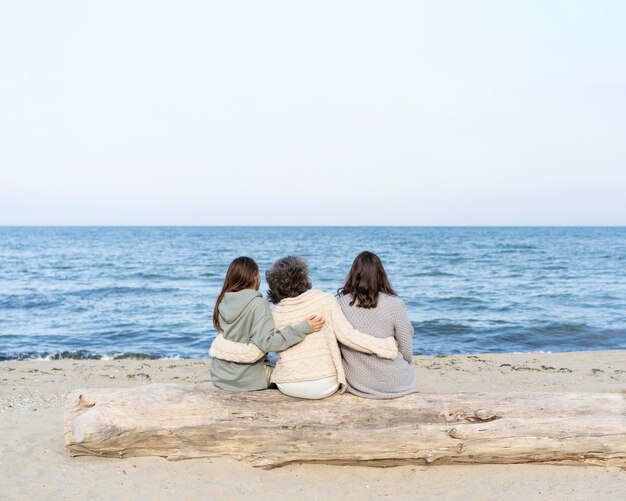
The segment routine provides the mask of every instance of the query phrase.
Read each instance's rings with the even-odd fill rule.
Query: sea
[[[543,351],[552,352],[587,350],[626,349],[626,227],[0,227],[0,360],[26,359],[205,358],[214,335],[211,313],[229,262],[241,254],[255,258],[263,273],[276,259],[293,254],[307,259],[314,288],[332,293],[341,287],[356,254],[367,249],[381,257],[393,287],[404,302],[415,331],[413,353],[429,355]]]

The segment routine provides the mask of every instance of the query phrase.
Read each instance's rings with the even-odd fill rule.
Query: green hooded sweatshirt
[[[298,324],[284,328],[280,332],[276,332],[274,323],[269,305],[260,292],[249,289],[236,292],[227,292],[219,306],[219,320],[224,338],[234,342],[247,343],[254,343],[262,352],[282,351],[302,341],[306,335],[312,331],[306,320]],[[239,363],[213,358],[211,366],[211,375],[213,384],[217,387],[229,391],[250,391],[266,389],[268,385],[264,367],[265,363],[264,358],[252,364]]]

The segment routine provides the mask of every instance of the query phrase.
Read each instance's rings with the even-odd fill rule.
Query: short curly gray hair
[[[269,288],[267,292],[269,301],[275,304],[279,303],[282,299],[287,298],[296,297],[312,288],[312,284],[308,276],[308,263],[303,259],[296,256],[287,256],[276,261],[270,269],[266,271],[265,275]]]

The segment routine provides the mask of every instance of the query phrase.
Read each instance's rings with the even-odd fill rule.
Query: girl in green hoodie
[[[258,265],[251,257],[238,257],[232,261],[227,271],[223,287],[217,299],[213,314],[213,326],[225,339],[243,344],[254,343],[262,352],[282,351],[302,341],[307,334],[321,330],[325,321],[322,317],[313,316],[298,324],[286,327],[276,333],[269,305],[258,290],[260,286],[260,278]],[[218,358],[213,358],[211,366],[211,375],[213,384],[220,389],[231,391],[250,391],[267,389],[269,380],[269,372],[264,359],[249,364],[226,361]]]

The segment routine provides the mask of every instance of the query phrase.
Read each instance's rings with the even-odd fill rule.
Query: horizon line
[[[14,224],[0,225],[0,228],[182,228],[295,228],[626,228],[626,224],[618,225],[595,224],[589,225],[565,224],[532,224],[528,225],[524,224],[501,225],[485,224],[476,224],[460,225],[456,224],[414,225],[375,224],[369,225],[365,224],[349,225],[317,225],[313,224],[297,225],[253,225],[237,224],[223,225],[165,224]]]

